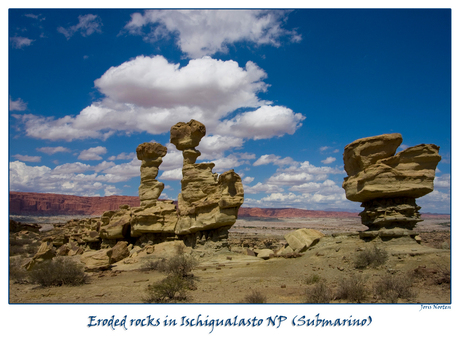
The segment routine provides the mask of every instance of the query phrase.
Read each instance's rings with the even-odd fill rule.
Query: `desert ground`
[[[421,238],[420,244],[408,237],[384,241],[365,242],[359,238],[358,232],[366,229],[357,218],[290,218],[280,219],[240,218],[229,231],[228,247],[216,247],[208,243],[194,249],[189,248],[185,251],[196,259],[197,265],[192,271],[194,284],[186,292],[185,298],[178,303],[228,304],[251,303],[249,296],[256,292],[263,297],[265,303],[276,304],[314,303],[310,297],[321,292],[320,283],[329,291],[328,303],[451,303],[450,276],[451,261],[450,252],[450,220],[445,218],[427,218],[416,226]],[[87,283],[75,286],[59,286],[45,287],[25,281],[19,282],[10,277],[9,302],[13,304],[48,303],[97,304],[145,303],[148,286],[160,281],[167,275],[157,270],[146,270],[146,264],[164,256],[159,250],[132,261],[119,261],[109,270],[88,273]],[[285,244],[284,234],[300,228],[316,229],[326,234],[321,240],[299,256],[290,258],[274,256],[267,260],[245,254],[244,249],[270,248],[276,250]],[[411,282],[409,296],[389,298],[378,293],[376,289],[377,283],[388,277],[399,278]],[[388,255],[387,261],[376,267],[356,268],[355,259],[358,254],[375,245],[380,249],[384,249]],[[37,223],[43,226],[38,239],[46,235],[46,231],[52,228],[53,223],[61,223],[74,217],[65,216],[45,217],[11,216],[14,220],[29,223]],[[342,296],[343,286],[353,278],[360,282],[364,292],[358,299]],[[11,254],[10,259],[18,258],[23,260],[34,254]],[[71,256],[75,261],[79,261],[78,256]]]

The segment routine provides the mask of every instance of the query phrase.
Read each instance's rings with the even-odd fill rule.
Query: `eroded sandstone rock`
[[[284,237],[287,242],[290,249],[294,252],[304,252],[310,247],[316,244],[321,238],[325,236],[322,232],[314,229],[299,229],[285,235]]]
[[[193,247],[211,243],[213,248],[228,247],[228,230],[235,222],[244,199],[243,185],[240,176],[231,170],[219,175],[212,172],[214,163],[204,163],[196,164],[196,160],[201,154],[196,148],[206,133],[206,127],[201,123],[192,119],[189,123],[178,123],[171,128],[171,143],[183,152],[182,189],[178,197],[177,207],[172,200],[158,200],[165,185],[156,179],[162,159],[167,153],[167,148],[158,143],[141,143],[136,150],[138,159],[142,161],[140,169],[139,207],[131,207],[127,205],[121,205],[118,210],[105,211],[100,218],[92,218],[68,221],[64,226],[58,228],[47,244],[46,254],[43,246],[31,265],[44,256],[54,256],[57,249],[60,256],[79,254],[85,250],[80,260],[86,264],[86,270],[106,270],[113,264],[129,257],[140,256],[141,250],[130,254],[134,244],[145,252],[149,249],[163,249],[156,244],[177,242]]]
[[[211,171],[215,167],[215,163],[195,163],[197,158],[201,154],[195,149],[206,133],[204,125],[192,119],[189,123],[178,123],[171,128],[171,141],[178,149],[183,151],[184,160],[182,169],[181,192],[178,197],[178,219],[175,232],[180,235],[194,233],[205,230],[230,227],[235,223],[238,211],[244,200],[244,191],[240,176],[231,170],[219,176]]]
[[[419,212],[420,207],[416,204],[415,199],[424,196],[432,191],[436,167],[441,158],[438,152],[440,148],[433,144],[421,144],[396,153],[397,149],[402,142],[401,134],[394,133],[360,139],[346,146],[344,152],[344,167],[348,177],[345,178],[342,186],[345,190],[346,196],[351,201],[362,202],[361,206],[365,208],[360,214],[363,224],[369,227],[369,231],[364,232],[361,236],[372,237],[379,236],[383,238],[390,238],[400,236],[415,236],[415,232],[408,232],[421,220]]]

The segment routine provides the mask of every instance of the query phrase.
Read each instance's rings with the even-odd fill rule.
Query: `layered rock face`
[[[215,163],[194,163],[201,153],[195,149],[206,133],[205,125],[191,119],[190,123],[179,123],[171,128],[171,141],[177,149],[183,151],[183,164],[181,186],[182,190],[178,197],[178,221],[176,227],[176,234],[191,234],[209,230],[220,229],[216,238],[225,238],[228,230],[235,222],[238,214],[238,209],[242,204],[245,197],[241,177],[232,170],[225,172],[219,176],[212,172]]]
[[[188,245],[193,246],[202,243],[207,240],[220,241],[228,237],[228,229],[236,222],[239,207],[243,204],[244,196],[243,186],[240,176],[232,170],[226,172],[220,176],[212,172],[214,164],[210,163],[195,164],[196,159],[201,153],[195,149],[206,133],[206,128],[202,123],[192,120],[188,123],[179,123],[171,128],[171,141],[179,150],[183,151],[184,160],[183,165],[182,190],[178,198],[178,209],[172,200],[158,200],[165,185],[156,179],[162,159],[167,153],[167,148],[157,143],[144,143],[139,145],[136,150],[138,159],[142,161],[140,169],[141,181],[139,188],[139,196],[140,206],[134,207],[127,205],[122,205],[116,210],[105,211],[100,218],[94,218],[67,222],[68,226],[74,229],[75,233],[67,236],[68,240],[75,239],[78,244],[86,244],[94,249],[114,246],[118,241],[127,240],[132,243],[157,243],[167,240],[174,240],[181,239]],[[78,228],[72,227],[76,223]],[[78,238],[73,237],[78,233]]]
[[[348,177],[345,178],[342,186],[345,190],[347,198],[352,201],[362,202],[361,206],[365,208],[360,214],[363,224],[369,227],[369,231],[363,232],[361,237],[372,237],[379,236],[383,238],[388,238],[406,235],[414,236],[416,234],[412,230],[417,222],[421,221],[418,207],[414,199],[424,196],[432,191],[436,167],[441,158],[438,152],[440,148],[433,144],[423,144],[408,148],[398,153],[395,152],[402,142],[402,136],[397,133],[358,139],[345,147],[344,154],[344,167]]]

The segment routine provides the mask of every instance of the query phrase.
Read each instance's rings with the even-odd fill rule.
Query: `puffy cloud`
[[[78,159],[85,160],[100,160],[102,159],[101,154],[105,154],[107,151],[106,147],[98,146],[96,147],[81,151],[80,156],[79,154]]]
[[[181,151],[177,150],[173,144],[171,143],[167,143],[166,146],[168,151],[166,155],[162,158],[163,161],[159,168],[161,170],[172,170],[180,168],[182,168],[183,162],[183,156]]]
[[[270,138],[274,136],[282,136],[285,134],[294,134],[296,130],[302,126],[301,122],[306,118],[301,113],[294,113],[291,109],[281,106],[272,106],[264,105],[254,111],[250,111],[239,114],[234,118],[222,121],[216,129],[217,133],[225,135],[232,135],[237,137],[253,139],[256,140]]]
[[[79,23],[73,26],[69,26],[68,28],[60,27],[56,28],[58,32],[64,34],[68,41],[76,32],[80,32],[83,37],[88,36],[96,32],[101,33],[101,29],[102,23],[100,18],[96,15],[90,14],[85,15],[81,15],[78,17]]]
[[[61,165],[55,167],[52,171],[53,174],[65,174],[78,173],[82,173],[87,171],[91,169],[91,166],[80,162],[76,162],[74,163],[68,163]]]
[[[113,166],[103,170],[104,175],[100,176],[100,178],[107,182],[114,183],[126,181],[132,178],[140,175],[140,171],[141,161],[137,159],[134,159],[128,163],[124,163]]]
[[[20,98],[14,101],[10,98],[9,105],[9,110],[12,111],[25,111],[27,108],[27,103],[26,103]]]
[[[418,199],[417,198],[417,203],[421,208],[421,212],[428,212],[445,213],[449,214],[450,210],[451,196],[449,192],[444,192],[437,190],[433,190],[432,192]],[[422,217],[423,219],[423,214]]]
[[[240,160],[236,154],[230,154],[228,156],[214,160],[211,162],[215,164],[215,167],[213,168],[213,172],[223,172],[228,170],[233,169],[243,164],[245,164],[245,161]]]
[[[41,156],[32,156],[16,154],[11,156],[21,161],[28,162],[40,162],[41,160]]]
[[[257,184],[251,187],[247,186],[244,187],[245,194],[256,194],[260,192],[273,193],[282,192],[285,190],[281,187],[273,184],[266,184],[268,183],[263,184],[259,181]]]
[[[57,119],[29,114],[12,115],[25,125],[26,134],[30,137],[42,139],[71,141],[76,139],[97,138],[104,140],[118,131],[133,132],[147,132],[151,134],[160,134],[168,132],[171,126],[180,121],[188,121],[192,116],[206,125],[209,138],[229,142],[231,146],[241,145],[243,138],[262,139],[294,133],[300,126],[304,116],[287,108],[279,106],[268,106],[269,102],[258,99],[257,93],[266,90],[267,86],[262,80],[266,77],[266,73],[250,61],[242,69],[235,61],[224,61],[207,58],[192,60],[185,67],[169,63],[161,56],[148,57],[140,56],[117,67],[112,67],[100,78],[95,81],[95,85],[106,97],[91,104],[75,116],[67,116]],[[247,109],[254,108],[255,110],[240,114],[232,119],[222,120],[232,112],[243,107]],[[203,143],[206,149],[206,138]]]
[[[451,183],[450,174],[444,174],[439,177],[437,175],[434,180],[434,184],[435,188],[450,188]]]
[[[100,191],[105,189],[108,185],[102,183],[104,179],[98,177],[96,173],[91,174],[75,173],[78,172],[83,172],[89,169],[89,167],[81,163],[68,164],[59,166],[54,169],[44,166],[29,166],[20,161],[10,162],[10,191],[40,192],[66,194],[86,196],[100,196]]]
[[[254,177],[247,176],[245,177],[244,177],[242,181],[244,184],[248,184],[252,182],[253,182],[254,178]]]
[[[286,157],[282,159],[281,158],[280,156],[277,156],[273,154],[269,154],[267,155],[263,155],[252,165],[257,166],[264,165],[272,163],[276,165],[281,166],[292,164],[296,164],[298,162],[296,162],[290,157]]]
[[[57,147],[46,147],[36,148],[37,151],[45,153],[49,155],[50,155],[61,152],[70,152],[71,150],[65,147],[59,146]]]
[[[284,11],[249,10],[148,10],[143,13],[135,13],[131,15],[131,20],[124,28],[131,34],[143,35],[145,41],[154,42],[174,34],[177,38],[176,42],[179,48],[191,58],[197,58],[207,55],[212,55],[218,52],[226,53],[228,50],[227,46],[239,42],[248,42],[258,45],[266,44],[280,47],[280,41],[283,36],[289,37],[291,41],[296,42],[301,41],[301,36],[294,31],[285,30],[282,26],[286,19],[288,12]],[[151,31],[145,32],[144,27],[149,27]]]
[[[13,48],[18,49],[20,49],[26,46],[30,46],[34,40],[25,37],[21,37],[15,36],[17,37],[11,37],[10,40],[12,43]]]
[[[164,171],[158,179],[163,180],[181,180],[182,178],[182,169],[180,168],[176,168],[178,169],[168,170]]]
[[[327,157],[326,159],[321,161],[323,164],[328,164],[332,163],[336,161],[336,158],[334,157]]]
[[[198,148],[201,153],[200,159],[210,159],[220,157],[222,157],[225,151],[241,147],[243,144],[243,139],[235,137],[229,136],[211,135],[213,136],[206,136],[202,139]]]
[[[266,78],[266,73],[256,65],[249,61],[243,70],[235,61],[222,61],[206,57],[201,59],[192,60],[185,66],[180,68],[178,64],[171,64],[162,56],[139,56],[134,59],[126,62],[117,67],[112,67],[96,80],[95,84],[99,91],[118,103],[125,103],[147,108],[158,108],[169,109],[175,107],[196,107],[201,108],[202,114],[207,116],[216,114],[220,117],[240,107],[258,107],[262,102],[256,97],[256,93],[266,90],[267,85],[260,80]]]
[[[118,160],[132,160],[132,159],[137,157],[135,152],[128,153],[122,152],[116,156],[112,156],[108,158],[109,161]]]

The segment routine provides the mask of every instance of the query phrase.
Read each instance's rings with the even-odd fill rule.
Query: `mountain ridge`
[[[91,197],[71,195],[25,192],[9,192],[9,211],[10,215],[31,215],[42,216],[65,215],[76,215],[99,216],[106,211],[111,210],[117,210],[120,205],[140,206],[140,201],[138,196],[119,196]],[[238,216],[241,218],[248,217],[279,218],[344,218],[359,217],[357,212],[337,211],[310,210],[295,208],[258,208],[240,207]],[[422,217],[435,217],[450,216],[447,214],[434,214],[426,213]]]

